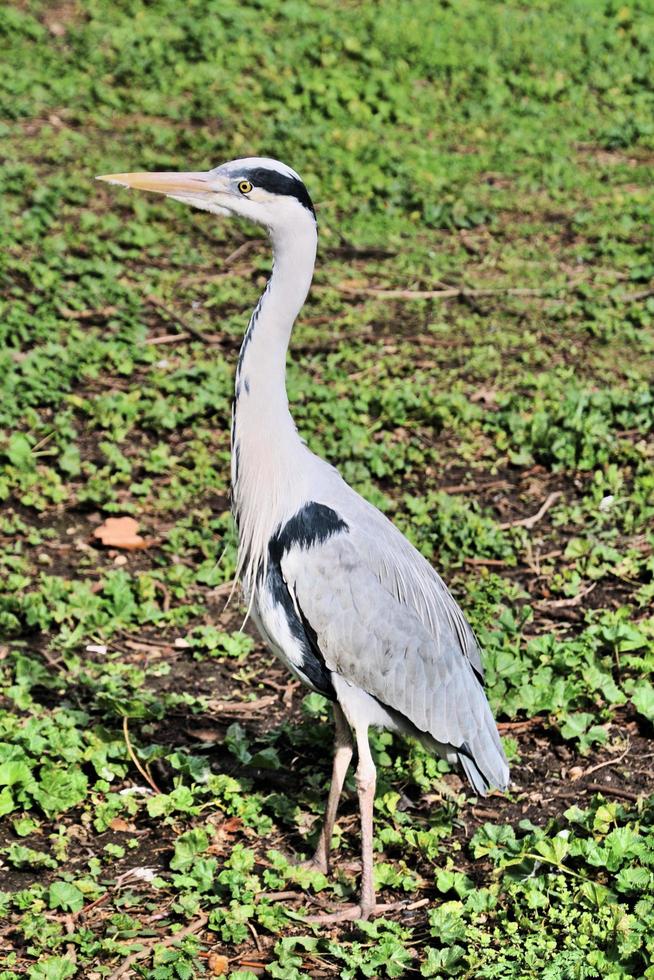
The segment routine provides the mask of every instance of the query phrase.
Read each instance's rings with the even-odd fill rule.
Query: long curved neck
[[[257,427],[270,423],[277,426],[288,413],[285,383],[285,368],[287,348],[294,322],[304,303],[311,283],[315,260],[317,236],[313,219],[308,218],[301,227],[272,238],[273,250],[273,265],[271,277],[253,313],[243,340],[238,363],[235,394],[237,420],[255,415],[258,407],[265,409],[257,419]]]
[[[239,531],[239,573],[243,575],[247,589],[261,564],[265,566],[269,538],[285,516],[292,516],[301,497],[302,463],[308,454],[297,432],[289,410],[285,381],[286,352],[294,322],[305,301],[312,279],[317,243],[316,225],[309,211],[290,227],[271,235],[273,248],[273,267],[271,277],[253,313],[241,347],[236,376],[232,424],[232,503]]]

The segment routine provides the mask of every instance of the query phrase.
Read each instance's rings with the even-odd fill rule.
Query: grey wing
[[[303,619],[315,634],[316,642],[327,668],[366,692],[386,707],[399,714],[423,741],[453,747],[474,788],[482,793],[491,785],[505,787],[508,781],[508,769],[499,737],[478,673],[462,649],[456,627],[444,617],[433,631],[425,624],[416,609],[395,594],[391,578],[370,567],[369,558],[357,545],[356,534],[338,534],[308,548],[294,546],[281,558],[282,575]]]
[[[458,642],[460,653],[468,659],[479,679],[483,682],[484,672],[479,647],[473,631],[446,585],[429,563],[385,516],[365,500],[360,497],[357,502],[361,511],[354,526],[353,540],[361,557],[379,579],[381,584],[395,596],[399,602],[411,607],[437,642]]]

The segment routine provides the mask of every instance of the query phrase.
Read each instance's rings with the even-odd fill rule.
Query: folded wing
[[[347,530],[305,547],[297,543],[281,556],[281,574],[301,616],[313,632],[325,666],[402,716],[423,740],[453,747],[474,788],[483,793],[490,784],[504,789],[508,781],[508,767],[481,681],[481,664],[474,636],[451,595],[435,576],[443,591],[433,599],[433,581],[421,587],[407,565],[412,554],[424,561],[395,528],[385,521],[400,541],[393,541],[394,558],[384,559],[383,544]]]

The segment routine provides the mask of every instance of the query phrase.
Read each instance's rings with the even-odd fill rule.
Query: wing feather
[[[461,652],[470,662],[476,674],[483,681],[483,668],[479,647],[473,632],[456,601],[437,572],[384,514],[344,484],[343,512],[360,560],[364,561],[386,589],[402,603],[410,607],[438,642],[443,632],[454,633]]]
[[[420,591],[410,574],[403,550],[398,572],[392,573],[392,562],[371,555],[371,544],[361,547],[361,536],[350,530],[308,547],[293,546],[282,558],[282,571],[315,634],[327,667],[401,715],[424,737],[462,750],[461,761],[474,787],[481,792],[486,785],[506,786],[509,771],[481,681],[481,662],[473,633],[449,593]],[[397,531],[398,538],[417,554]]]

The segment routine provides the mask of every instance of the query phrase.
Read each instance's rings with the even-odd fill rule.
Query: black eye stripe
[[[288,176],[267,168],[253,168],[243,176],[255,186],[272,193],[294,197],[315,216],[315,211],[311,199],[305,186],[302,181],[294,177]]]

